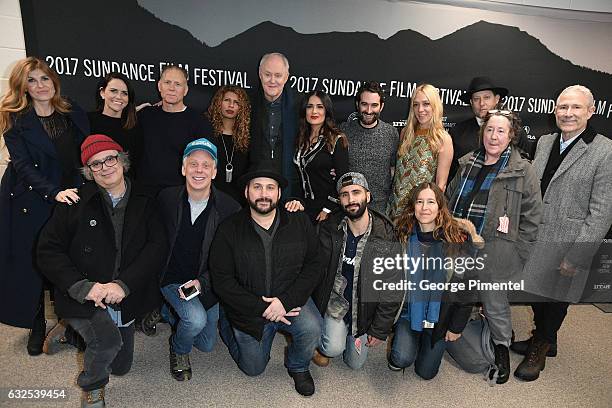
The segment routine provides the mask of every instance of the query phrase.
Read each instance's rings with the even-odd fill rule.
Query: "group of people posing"
[[[172,326],[168,341],[171,376],[181,382],[192,376],[191,349],[212,352],[219,334],[240,370],[251,377],[265,371],[276,332],[287,335],[285,365],[298,393],[307,396],[316,392],[309,363],[325,366],[339,355],[350,368],[359,369],[367,359],[368,349],[387,341],[388,368],[397,372],[412,365],[424,380],[437,375],[445,350],[468,372],[484,372],[491,383],[504,384],[511,374],[509,349],[526,356],[513,374],[524,381],[537,380],[547,358],[557,354],[557,335],[571,302],[578,302],[594,254],[612,223],[612,142],[587,124],[595,109],[592,91],[581,85],[568,86],[557,98],[555,112],[557,130],[539,138],[533,158],[526,147],[519,117],[500,103],[509,91],[484,77],[473,78],[463,98],[475,115],[446,132],[442,123],[443,107],[438,91],[431,83],[418,85],[411,96],[407,122],[401,133],[380,119],[386,97],[378,82],[364,82],[355,97],[356,117],[337,126],[330,97],[321,91],[309,92],[298,102],[288,85],[289,63],[284,54],[264,54],[259,65],[260,88],[251,98],[240,87],[224,86],[215,93],[205,114],[185,106],[189,76],[180,66],[166,66],[157,84],[161,102],[137,108],[131,82],[121,73],[108,74],[95,90],[96,110],[87,114],[61,94],[59,77],[41,60],[33,56],[17,62],[9,78],[9,89],[0,102],[0,130],[10,158],[0,189],[0,322],[29,329],[28,354],[54,353],[71,343],[85,352],[84,365],[78,381],[86,408],[104,406],[104,388],[110,376],[128,374],[133,360],[135,327],[152,336],[161,321]],[[470,273],[443,267],[387,270],[381,275],[373,271],[374,259],[398,257],[485,257],[488,263],[477,279],[497,283],[521,278],[529,292],[535,326],[531,339],[514,341],[508,293],[504,290],[479,290],[476,299],[446,290],[373,290],[375,280],[446,283],[466,281]],[[46,332],[44,288],[51,288],[58,324]]]

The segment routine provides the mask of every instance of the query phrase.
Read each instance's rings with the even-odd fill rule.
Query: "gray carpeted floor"
[[[212,353],[192,352],[191,358],[194,374],[192,381],[178,383],[170,376],[167,346],[168,326],[162,324],[155,338],[136,333],[135,360],[131,372],[124,377],[112,377],[107,389],[107,406],[112,407],[292,407],[334,406],[341,407],[425,406],[429,407],[491,407],[498,408],[521,407],[612,407],[612,314],[605,314],[594,306],[571,306],[568,316],[559,334],[559,356],[549,359],[539,381],[528,383],[521,382],[512,377],[506,385],[491,387],[479,376],[461,372],[446,355],[439,375],[431,381],[420,380],[411,369],[404,374],[389,371],[386,366],[384,345],[372,351],[363,371],[352,371],[336,358],[328,368],[311,367],[318,392],[311,398],[303,398],[296,393],[282,363],[285,340],[280,334],[275,340],[271,360],[265,374],[250,379],[239,371],[221,341]],[[28,331],[0,325],[0,354],[2,365],[0,376],[0,407],[73,407],[79,404],[80,392],[75,382],[83,356],[69,349],[52,356],[29,357],[24,350]],[[5,395],[10,388],[67,388],[68,400],[45,402],[7,400]],[[518,340],[526,338],[531,330],[531,315],[529,307],[513,307],[513,321]],[[512,369],[520,362],[521,357],[511,352]]]

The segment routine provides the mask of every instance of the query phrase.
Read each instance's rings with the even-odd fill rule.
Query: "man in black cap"
[[[283,176],[262,165],[244,175],[241,179],[249,206],[224,221],[219,227],[211,246],[210,271],[213,290],[218,295],[222,307],[220,315],[220,334],[232,357],[243,372],[250,376],[260,375],[265,369],[270,357],[270,351],[276,331],[288,333],[293,338],[287,349],[285,364],[290,376],[294,379],[296,392],[308,397],[315,392],[314,382],[309,371],[309,365],[321,333],[319,313],[310,296],[320,279],[322,266],[318,252],[318,240],[308,216],[301,212],[290,213],[278,204],[281,196],[281,190],[287,187],[287,181]]]
[[[454,153],[448,180],[452,180],[458,168],[458,159],[470,152],[480,147],[480,143],[478,134],[484,118],[487,114],[489,110],[495,109],[502,98],[508,95],[508,89],[494,85],[492,81],[486,77],[475,77],[471,81],[467,92],[460,97],[461,101],[465,103],[469,103],[475,116],[458,123],[449,132],[452,138]]]

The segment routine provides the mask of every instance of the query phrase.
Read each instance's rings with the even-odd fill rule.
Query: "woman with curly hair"
[[[249,99],[244,89],[236,86],[223,86],[217,90],[212,99],[207,113],[214,130],[214,134],[210,139],[216,145],[218,153],[217,175],[213,182],[214,186],[231,195],[235,200],[244,205],[245,201],[244,193],[240,188],[238,181],[248,168],[248,150],[250,139],[249,133],[251,117],[251,107]]]
[[[348,172],[348,144],[346,136],[337,128],[334,119],[332,102],[328,95],[321,91],[312,91],[304,96],[299,112],[297,146],[294,162],[297,166],[300,176],[302,197],[305,201],[305,211],[314,223],[324,221],[330,212],[338,207],[337,201],[336,182],[337,178]]]
[[[33,257],[33,247],[41,228],[49,218],[55,203],[72,204],[80,200],[78,189],[84,183],[79,173],[79,148],[84,137],[89,134],[89,125],[86,114],[76,105],[61,95],[59,77],[44,61],[34,57],[29,57],[17,62],[10,75],[8,90],[0,102],[0,132],[8,149],[10,160],[0,186],[0,278],[0,321],[9,325],[31,329],[26,349],[31,356],[41,354],[46,328],[43,292],[43,279],[36,267]]]
[[[426,181],[434,181],[443,192],[446,187],[448,175],[453,155],[453,148],[451,136],[445,131],[442,121],[443,113],[443,106],[437,88],[429,84],[420,84],[415,90],[411,99],[411,106],[406,125],[401,132],[394,177],[393,188],[387,211],[391,219],[395,219],[401,213],[410,192],[417,185]]]
[[[425,260],[414,269],[408,271],[408,280],[414,285],[407,293],[400,316],[394,328],[394,335],[388,360],[388,367],[394,371],[400,371],[414,363],[416,373],[424,379],[432,379],[437,374],[447,342],[452,342],[459,338],[468,321],[471,311],[471,304],[462,302],[457,293],[439,290],[423,290],[420,283],[454,283],[460,281],[463,275],[460,270],[446,270],[447,259],[459,256],[465,251],[461,244],[470,243],[481,245],[483,241],[476,233],[474,226],[468,221],[453,218],[448,209],[443,193],[437,185],[431,182],[424,182],[415,187],[409,194],[404,207],[396,221],[397,232],[405,254],[410,258]]]

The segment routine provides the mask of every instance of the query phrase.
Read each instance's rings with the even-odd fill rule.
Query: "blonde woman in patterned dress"
[[[388,206],[387,212],[391,219],[395,219],[401,212],[412,189],[423,182],[434,182],[444,192],[453,155],[452,139],[442,125],[443,107],[437,88],[430,84],[420,84],[415,90],[411,99],[411,106],[406,125],[401,132],[394,177],[393,189]]]

